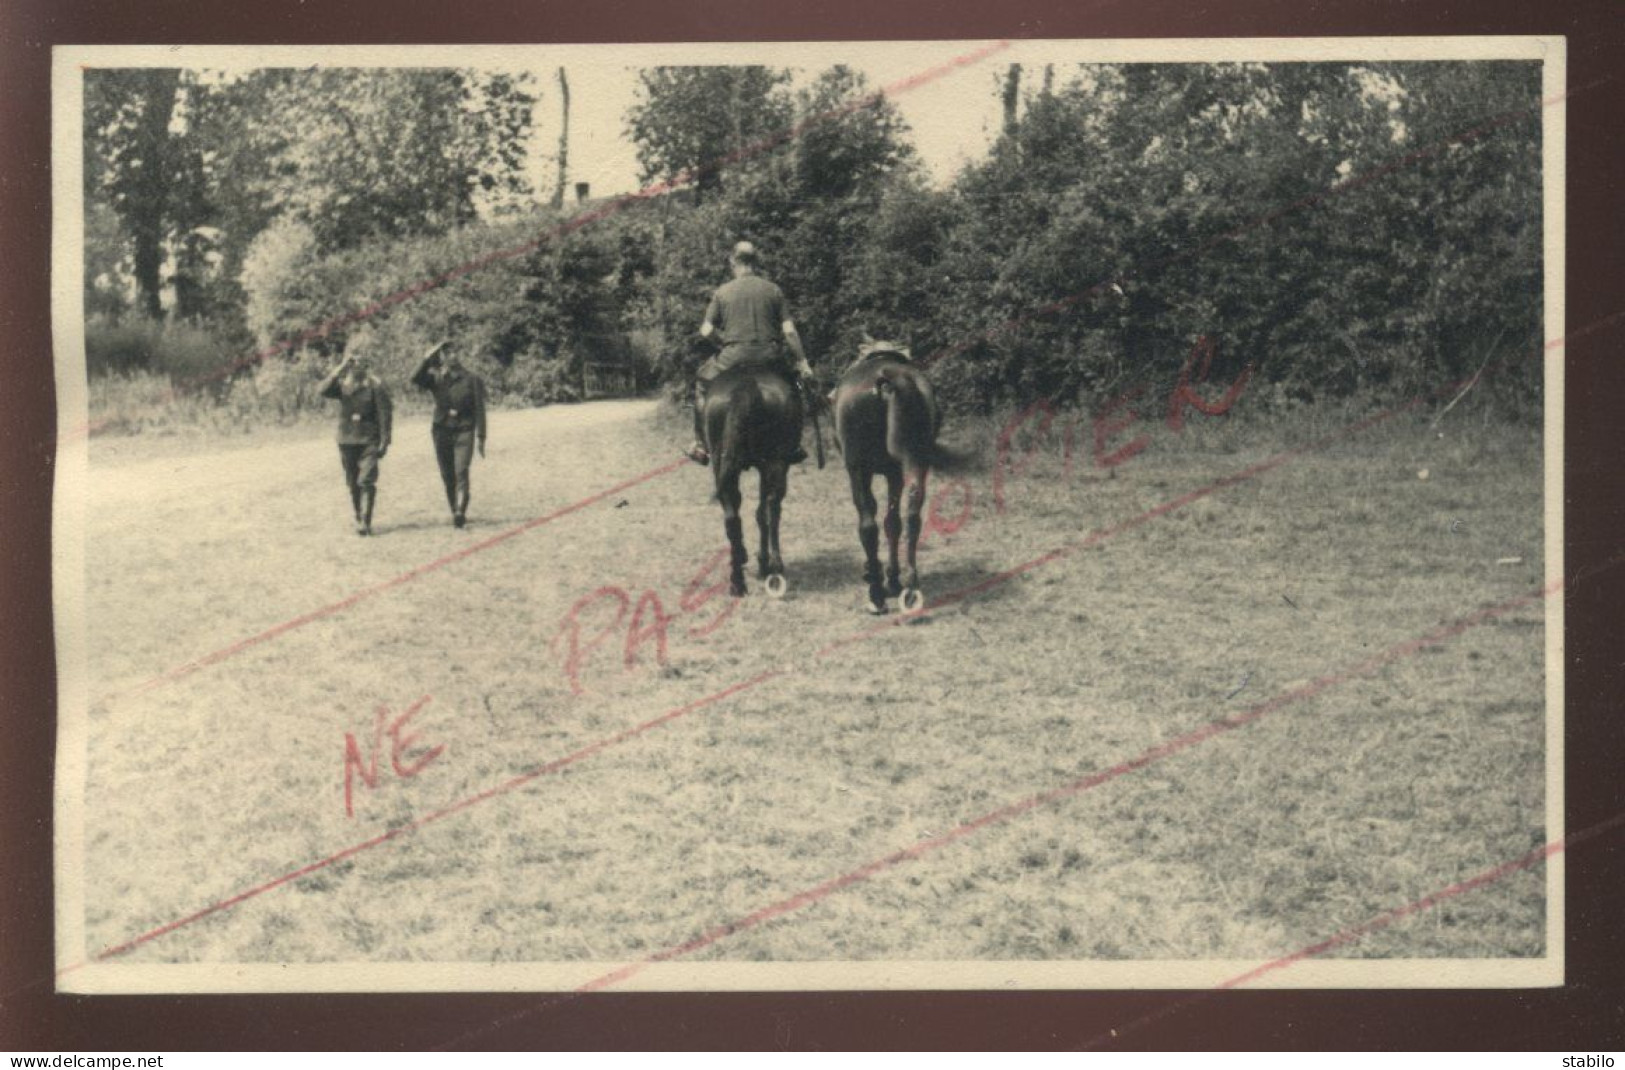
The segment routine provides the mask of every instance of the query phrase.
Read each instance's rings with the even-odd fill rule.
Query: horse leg
[[[764,553],[767,559],[767,573],[781,575],[785,573],[780,544],[780,532],[783,501],[787,494],[788,466],[780,461],[770,464],[771,481],[764,477],[763,496],[768,515],[767,536]]]
[[[922,511],[927,489],[928,469],[921,467],[912,469],[907,473],[905,482],[907,487],[906,516],[907,545],[906,552],[906,570],[903,575],[902,584],[904,591],[918,592],[919,584],[917,568],[917,548],[922,529]]]
[[[770,486],[768,473],[759,467],[759,500],[755,515],[758,529],[759,544],[757,575],[759,579],[765,579],[769,573],[770,539],[770,516],[768,500]]]
[[[900,596],[903,590],[899,577],[899,539],[902,532],[902,524],[899,509],[902,492],[902,475],[900,471],[888,470],[885,474],[887,485],[887,510],[884,522],[884,529],[888,546],[888,562],[886,572],[886,591],[892,597]]]
[[[743,597],[747,592],[744,573],[744,568],[748,555],[745,547],[740,511],[742,496],[739,486],[739,473],[718,474],[717,496],[724,515],[724,524],[731,551],[730,594],[735,597]]]
[[[869,611],[878,614],[886,613],[885,589],[882,583],[882,571],[878,555],[880,526],[877,519],[877,503],[871,488],[872,473],[852,467],[849,471],[852,494],[859,518],[858,531],[866,559],[863,577],[868,586]]]

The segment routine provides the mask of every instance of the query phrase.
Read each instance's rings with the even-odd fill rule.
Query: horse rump
[[[858,514],[859,538],[866,558],[863,577],[868,588],[867,611],[885,614],[887,597],[899,598],[905,611],[922,610],[925,600],[918,587],[917,555],[926,480],[930,471],[957,468],[965,459],[936,443],[941,416],[929,379],[899,351],[877,351],[875,346],[842,375],[835,399],[836,427]],[[886,509],[882,522],[871,484],[877,474],[886,480]],[[888,559],[883,567],[879,555],[881,533],[885,533]],[[900,545],[906,532],[906,562],[900,559]]]
[[[783,563],[779,545],[780,514],[787,487],[788,459],[800,442],[802,411],[787,378],[772,369],[734,368],[714,379],[706,401],[703,424],[711,455],[717,498],[724,515],[724,527],[731,548],[730,593],[737,597],[746,594],[743,569],[747,557],[743,537],[740,479],[746,468],[758,469],[760,500],[757,517],[761,546],[759,561],[761,578],[780,577],[776,583],[769,583],[769,593],[780,597],[784,592]]]

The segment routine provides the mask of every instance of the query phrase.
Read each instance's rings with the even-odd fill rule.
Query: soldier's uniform
[[[435,347],[424,359],[412,376],[412,384],[433,394],[435,406],[431,427],[436,456],[455,526],[464,526],[471,493],[470,470],[476,439],[483,454],[487,431],[485,387],[482,378],[463,368],[453,368],[435,362],[440,347]]]
[[[341,365],[320,385],[321,396],[338,400],[340,404],[339,422],[336,435],[347,487],[350,493],[358,535],[370,535],[376,492],[380,457],[389,447],[392,431],[392,403],[387,388],[376,376],[345,376]]]

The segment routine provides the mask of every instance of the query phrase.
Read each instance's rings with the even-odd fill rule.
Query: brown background
[[[356,44],[649,41],[1493,34],[1567,34],[1570,86],[1607,81],[1568,102],[1567,326],[1572,330],[1625,309],[1621,131],[1625,107],[1625,13],[1615,0],[1482,0],[1478,3],[1268,0],[1233,0],[1197,5],[1184,0],[955,0],[951,3],[805,2],[458,0],[455,19],[437,5],[414,10],[393,0],[356,3],[87,2],[83,0],[6,0],[0,7],[0,513],[0,959],[0,1049],[53,1051],[239,1049],[434,1048],[512,1014],[535,1011],[465,1042],[488,1048],[1067,1048],[1178,1000],[1174,993],[603,994],[536,1010],[545,997],[518,995],[71,997],[52,993],[51,776],[55,728],[49,537],[55,409],[49,327],[50,149],[49,51],[54,43]],[[1617,828],[1568,855],[1568,987],[1528,992],[1232,992],[1184,1008],[1125,1038],[1126,1047],[1195,1048],[1619,1049],[1625,1045],[1625,828]],[[1575,831],[1625,811],[1625,662],[1614,626],[1625,603],[1625,568],[1574,582],[1568,596],[1568,827]],[[1625,523],[1616,400],[1625,386],[1625,317],[1568,348],[1567,564],[1570,576],[1619,552]]]

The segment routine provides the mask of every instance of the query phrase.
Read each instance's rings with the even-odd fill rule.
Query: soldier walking
[[[475,443],[484,457],[487,432],[485,386],[482,379],[464,367],[453,343],[442,341],[428,351],[410,379],[414,385],[434,395],[435,408],[431,426],[436,456],[455,527],[464,528],[470,497],[470,470]]]
[[[320,396],[339,400],[340,415],[337,437],[341,460],[352,503],[356,533],[361,536],[371,535],[379,462],[387,453],[392,435],[392,405],[390,395],[381,380],[371,374],[369,361],[365,356],[353,355],[345,358],[319,385]]]

